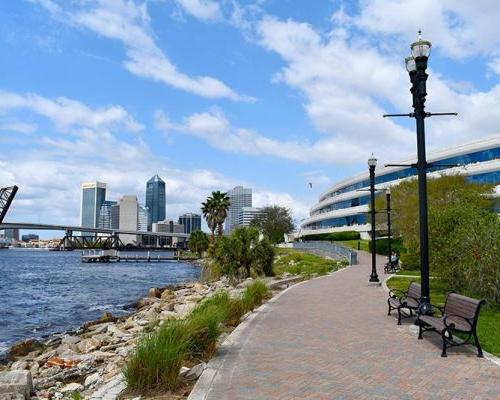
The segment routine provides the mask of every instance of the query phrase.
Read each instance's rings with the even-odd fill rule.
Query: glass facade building
[[[183,225],[183,229],[185,234],[189,234],[194,231],[199,230],[201,230],[201,215],[192,213],[187,213],[182,215],[181,215],[178,220],[179,224]]]
[[[230,234],[235,226],[238,225],[238,219],[240,212],[243,207],[252,207],[252,188],[243,188],[242,186],[238,186],[233,189],[227,192],[227,194],[230,200],[230,205],[228,210],[228,214],[225,223],[225,230],[226,234]]]
[[[349,178],[333,186],[320,196],[318,203],[311,208],[309,217],[302,221],[298,236],[314,233],[314,231],[331,232],[346,230],[356,230],[362,233],[370,231],[370,225],[367,220],[369,197],[369,176],[368,171],[357,176]],[[500,134],[489,138],[432,153],[427,156],[430,165],[428,177],[437,177],[443,174],[465,174],[470,182],[485,183],[497,185],[497,193],[500,194]],[[378,167],[376,171],[375,180],[376,187],[384,188],[396,185],[403,180],[416,177],[417,173],[416,169],[411,167]],[[417,159],[407,159],[393,164],[414,164]]]
[[[98,227],[99,215],[102,205],[105,201],[106,195],[106,184],[99,182],[88,182],[82,184],[81,189],[82,190],[81,197],[80,220],[80,226],[94,228]]]
[[[148,224],[148,230],[151,230],[151,224],[156,222],[165,220],[166,214],[166,189],[165,182],[157,175],[155,175],[147,182],[146,187],[146,202],[145,206],[149,211],[150,217],[150,221]]]
[[[101,206],[100,209],[98,221],[98,227],[100,228],[113,229],[118,229],[118,226],[114,227],[113,228],[112,221],[112,208],[113,206],[117,206],[117,202],[115,201],[104,201]]]

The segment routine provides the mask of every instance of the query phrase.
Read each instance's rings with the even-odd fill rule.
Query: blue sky
[[[371,151],[384,163],[416,153],[413,121],[381,119],[383,112],[409,112],[408,79],[403,62],[419,28],[433,44],[428,89],[428,110],[460,112],[458,118],[433,119],[427,124],[429,150],[497,134],[500,120],[500,28],[497,22],[500,15],[494,1],[424,1],[240,0],[71,0],[4,1],[0,7],[0,186],[18,184],[21,189],[9,220],[55,223],[78,223],[80,182],[97,179],[108,183],[108,198],[117,199],[124,194],[136,194],[143,200],[146,179],[157,173],[167,181],[167,217],[176,218],[180,213],[198,211],[200,202],[214,189],[226,190],[238,184],[253,187],[255,205],[280,204],[291,208],[297,221],[305,217],[320,193],[334,182],[364,170]]]

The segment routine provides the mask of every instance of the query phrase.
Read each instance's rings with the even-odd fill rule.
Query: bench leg
[[[419,327],[419,330],[418,339],[422,340],[423,338],[422,334],[423,332],[423,326],[422,322],[417,319]]]
[[[398,307],[397,312],[398,310],[398,321],[397,325],[401,325],[401,308]]]
[[[386,315],[390,316],[391,314],[391,307],[390,302],[391,301],[387,300],[388,306],[388,314]]]
[[[484,357],[481,346],[480,345],[477,335],[476,331],[475,330],[473,334],[474,338],[475,344],[477,348],[478,352],[478,357],[482,358]]]
[[[443,343],[442,348],[442,352],[441,357],[447,357],[447,349],[446,334],[446,330],[443,330],[441,333]]]

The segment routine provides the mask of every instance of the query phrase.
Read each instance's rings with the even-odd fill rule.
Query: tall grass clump
[[[250,311],[262,304],[264,300],[270,296],[270,293],[267,287],[263,281],[255,281],[246,287],[242,295],[241,300],[243,307],[246,312]]]
[[[147,392],[161,389],[174,390],[183,360],[186,356],[190,345],[190,339],[185,321],[170,321],[153,332],[143,337],[139,342],[132,356],[128,361],[125,367],[124,374],[129,388],[133,391]]]

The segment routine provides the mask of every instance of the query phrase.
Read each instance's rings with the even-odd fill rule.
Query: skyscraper
[[[256,217],[263,213],[261,208],[249,207],[242,207],[240,210],[238,217],[238,226],[246,227],[250,226],[251,221]]]
[[[148,227],[151,226],[150,219],[150,215],[149,210],[145,207],[141,205],[139,205],[138,212],[138,231],[148,231]]]
[[[136,195],[125,195],[120,199],[119,206],[119,230],[138,231],[139,211],[139,206]],[[137,243],[137,236],[128,234],[120,234],[120,239],[124,244]]]
[[[226,219],[225,226],[225,232],[228,234],[232,232],[234,226],[238,224],[238,219],[240,212],[241,208],[246,207],[252,207],[252,188],[243,188],[242,186],[238,186],[231,190],[227,194],[230,200],[230,206],[228,211],[228,215]]]
[[[184,227],[184,231],[183,233],[189,234],[194,231],[199,230],[201,230],[201,216],[198,214],[191,213],[187,213],[182,215],[181,215],[178,220],[179,224],[182,224]]]
[[[117,202],[115,201],[104,201],[101,206],[100,209],[98,221],[98,227],[100,228],[113,229],[117,229],[118,227],[119,226],[113,227],[112,224],[112,210],[113,206],[117,206]]]
[[[81,187],[82,191],[81,199],[80,222],[80,226],[85,227],[96,228],[98,225],[99,215],[101,207],[105,200],[106,194],[106,183],[97,182],[97,181],[95,182],[91,182],[83,183]]]
[[[151,230],[151,224],[156,222],[165,220],[166,214],[166,194],[165,183],[158,175],[154,175],[147,183],[146,188],[146,204],[145,204],[149,211],[150,217],[150,221],[148,225],[149,229],[147,230]]]

